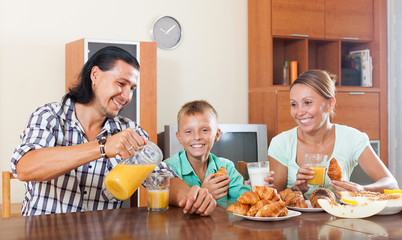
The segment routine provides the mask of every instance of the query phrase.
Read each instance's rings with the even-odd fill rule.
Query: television
[[[236,168],[238,161],[250,162],[267,161],[267,129],[265,124],[219,124],[218,126],[221,130],[221,136],[218,142],[215,143],[211,151],[214,154],[219,157],[223,157],[233,161]],[[164,160],[183,150],[182,146],[178,141],[176,137],[177,125],[165,125],[164,132],[158,134],[158,145],[162,149],[164,156]]]

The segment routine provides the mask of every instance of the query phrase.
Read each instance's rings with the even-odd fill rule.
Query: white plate
[[[402,206],[386,206],[382,211],[377,214],[378,215],[390,215],[399,213],[402,209]]]
[[[279,217],[259,217],[247,216],[234,213],[233,214],[237,216],[251,220],[258,221],[280,221],[284,220],[301,215],[301,212],[296,211],[288,210],[288,214],[287,216]]]
[[[313,208],[311,204],[310,200],[306,200],[308,207],[308,208],[291,207],[287,206],[287,208],[298,211],[303,212],[320,212],[325,210],[321,208]]]

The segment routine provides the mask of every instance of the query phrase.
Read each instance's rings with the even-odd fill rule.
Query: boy
[[[217,201],[237,199],[242,194],[250,189],[243,185],[243,176],[235,169],[233,161],[223,158],[217,157],[210,152],[214,143],[219,140],[221,132],[217,125],[217,113],[213,107],[207,102],[202,100],[185,103],[177,115],[178,131],[176,134],[177,139],[184,148],[184,150],[163,161],[172,167],[172,168],[190,187],[196,185],[207,188],[209,192]],[[216,177],[214,177],[217,170],[223,166],[227,169],[228,175]]]

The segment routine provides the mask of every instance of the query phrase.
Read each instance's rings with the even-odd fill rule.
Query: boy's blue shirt
[[[205,176],[206,177],[211,173],[216,173],[217,170],[223,166],[225,167],[231,180],[229,184],[228,195],[216,201],[235,200],[242,194],[247,191],[251,190],[243,184],[244,180],[243,177],[236,169],[233,162],[227,159],[216,156],[210,152],[209,157],[208,167]],[[195,185],[202,186],[202,183],[189,162],[186,155],[186,151],[180,151],[170,158],[163,161],[171,166],[171,167],[183,181],[184,181],[191,187]]]

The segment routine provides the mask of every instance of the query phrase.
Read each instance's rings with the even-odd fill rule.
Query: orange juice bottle
[[[128,199],[136,190],[141,184],[161,161],[162,161],[163,157],[162,152],[157,145],[149,141],[148,141],[146,145],[142,146],[140,150],[133,156],[127,159],[123,160],[110,171],[106,177],[104,182],[107,189],[115,198],[122,200]]]
[[[154,164],[149,164],[127,165],[119,164],[105,177],[105,183],[106,187],[112,195],[118,199],[123,200],[128,199],[135,191],[152,171],[153,171],[156,165]]]

